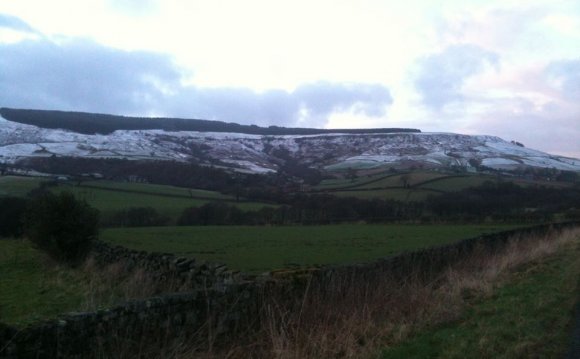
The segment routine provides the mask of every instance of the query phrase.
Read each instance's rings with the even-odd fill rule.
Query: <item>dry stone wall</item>
[[[0,327],[0,358],[63,358],[114,357],[111,353],[142,351],[153,345],[163,346],[173,341],[198,335],[205,340],[210,336],[214,336],[216,340],[222,340],[242,329],[246,330],[256,325],[257,299],[259,285],[230,285],[227,291],[211,290],[170,294],[143,300],[131,301],[115,307],[92,312],[66,314],[57,319],[48,321],[20,330],[4,326]]]
[[[137,251],[119,246],[113,246],[101,241],[96,241],[93,246],[93,252],[92,257],[101,266],[109,264],[120,264],[124,266],[126,270],[143,269],[154,278],[163,280],[172,281],[176,287],[184,289],[191,289],[221,286],[241,281],[245,276],[238,271],[229,270],[224,264],[204,262],[192,258],[180,257],[166,253],[153,253],[142,251]]]
[[[454,244],[398,255],[367,264],[329,267],[287,276],[253,277],[238,275],[221,266],[207,264],[166,254],[153,254],[100,244],[95,247],[95,258],[102,263],[111,263],[121,259],[131,268],[144,268],[161,276],[175,276],[194,289],[185,292],[129,302],[107,309],[85,313],[70,313],[53,320],[32,325],[21,330],[0,324],[0,358],[64,358],[107,357],[122,350],[134,350],[153,343],[160,346],[185,337],[203,340],[226,340],[241,332],[248,333],[257,328],[262,305],[269,296],[282,294],[287,298],[299,302],[306,284],[334,290],[348,290],[349,283],[376,280],[386,275],[402,279],[411,272],[427,278],[436,274],[479,248],[499,251],[511,238],[518,237],[524,240],[533,236],[580,225],[579,223],[545,225],[486,235],[461,241]],[[337,282],[347,284],[341,287]]]
[[[348,277],[355,281],[367,281],[377,277],[388,276],[395,279],[404,279],[411,273],[426,279],[439,273],[476,250],[487,251],[499,250],[505,246],[508,241],[519,238],[525,239],[554,230],[560,230],[571,226],[567,224],[544,225],[505,231],[497,233],[487,234],[446,245],[427,248],[380,259],[371,263],[331,266],[313,272],[313,275],[321,280],[327,279]]]

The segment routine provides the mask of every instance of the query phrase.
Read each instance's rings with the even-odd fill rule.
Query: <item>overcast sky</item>
[[[248,124],[335,128],[408,127],[429,131],[495,135],[552,153],[580,157],[580,1],[576,0],[348,0],[206,0],[1,0],[0,5],[0,107],[70,110],[145,116],[167,116],[211,119]]]

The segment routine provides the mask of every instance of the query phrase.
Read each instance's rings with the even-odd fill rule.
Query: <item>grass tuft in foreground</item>
[[[60,314],[72,311],[87,311],[109,306],[123,300],[134,298],[144,298],[167,291],[174,291],[178,289],[169,282],[161,283],[153,279],[143,271],[138,270],[127,272],[122,263],[99,267],[90,259],[78,268],[74,269],[56,264],[40,252],[32,247],[28,241],[19,240],[0,239],[0,322],[20,327],[45,319],[55,318]]]
[[[463,291],[454,295],[469,295],[470,291],[480,291],[480,295],[474,295],[472,300],[467,300],[464,314],[454,323],[436,327],[421,333],[408,341],[385,351],[383,358],[563,358],[569,340],[567,326],[571,317],[571,312],[578,293],[577,282],[580,272],[580,244],[577,231],[575,242],[573,231],[561,240],[565,245],[555,254],[551,243],[540,242],[537,247],[531,248],[530,258],[539,258],[530,263],[525,258],[527,254],[514,251],[489,267],[481,278],[466,278],[454,273],[457,283],[452,288]],[[510,263],[523,263],[514,272],[506,273],[512,267]],[[493,277],[504,283],[499,288],[495,288]]]
[[[385,277],[375,281],[352,283],[346,277],[335,281],[335,287],[316,288],[315,284],[310,285],[298,302],[288,303],[283,296],[271,298],[264,306],[261,319],[262,330],[254,336],[241,338],[224,349],[183,350],[179,358],[222,358],[308,358],[501,358],[556,357],[565,350],[570,312],[576,298],[576,283],[580,270],[580,230],[520,241],[514,240],[506,249],[496,253],[477,251],[433,280],[426,282],[412,274],[403,282]]]
[[[0,239],[0,322],[17,325],[24,325],[37,320],[55,316],[63,312],[75,309],[82,303],[82,295],[84,289],[79,277],[75,271],[60,267],[52,263],[28,243],[20,240]]]

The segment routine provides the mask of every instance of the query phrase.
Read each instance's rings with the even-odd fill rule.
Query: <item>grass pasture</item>
[[[46,180],[38,177],[29,177],[13,176],[9,175],[0,177],[0,196],[11,196],[22,197],[32,190],[38,187],[41,182]]]
[[[254,202],[235,202],[235,198],[218,192],[184,188],[171,186],[140,183],[133,183],[106,181],[83,181],[80,186],[72,182],[64,182],[52,187],[47,187],[52,191],[56,192],[67,191],[71,192],[78,198],[84,199],[92,206],[99,210],[104,218],[111,216],[118,211],[132,207],[153,207],[161,214],[168,217],[173,221],[177,219],[185,208],[199,206],[214,201],[227,201],[244,210],[257,210],[269,204]],[[46,179],[34,177],[6,176],[0,178],[0,196],[24,196],[33,189],[37,188],[40,183]]]
[[[378,181],[374,181],[357,187],[362,189],[371,188],[398,187],[402,187],[405,181],[411,186],[415,186],[423,182],[435,179],[448,177],[449,175],[444,173],[434,172],[420,171],[415,172],[399,174],[386,177]]]
[[[394,188],[389,189],[363,190],[336,191],[331,194],[341,197],[354,197],[362,199],[372,199],[395,200],[404,202],[415,201],[423,201],[432,195],[436,195],[440,192],[420,188],[416,189]]]
[[[138,250],[157,252],[167,252],[214,262],[225,263],[231,268],[255,273],[290,267],[304,267],[320,265],[366,262],[405,251],[446,244],[481,234],[514,228],[513,226],[497,225],[439,225],[435,226],[425,225],[328,225],[324,226],[290,226],[268,227],[236,226],[160,227],[148,228],[113,228],[104,230],[101,238],[110,243]]]
[[[461,316],[452,321],[423,331],[407,340],[384,351],[382,359],[408,358],[442,358],[446,359],[483,358],[563,358],[569,345],[570,317],[579,294],[578,279],[580,275],[580,238],[577,231],[576,240],[562,248],[554,254],[523,265],[503,275],[492,295],[475,297]]]
[[[354,197],[364,199],[389,199],[403,201],[423,201],[430,196],[445,192],[455,192],[482,185],[486,181],[496,182],[499,178],[488,174],[450,173],[422,170],[402,173],[391,173],[383,171],[366,176],[358,177],[352,180],[347,178],[329,179],[323,181],[317,186],[312,187],[315,192],[323,192],[342,197]],[[569,183],[526,179],[513,177],[502,177],[502,181],[509,181],[523,187],[539,186],[562,188],[570,187]],[[404,187],[405,183],[411,187]]]
[[[318,190],[328,191],[335,195],[343,197],[354,197],[364,199],[389,199],[403,201],[422,201],[433,195],[443,192],[450,192],[459,191],[471,187],[478,186],[489,180],[494,180],[494,178],[486,175],[459,175],[430,171],[415,171],[415,172],[392,174],[383,174],[356,178],[354,181],[343,179],[326,180],[320,185],[314,188]],[[411,187],[404,187],[405,183]]]
[[[464,176],[458,176],[442,177],[438,179],[434,179],[423,184],[419,184],[418,188],[422,189],[449,192],[461,191],[462,190],[470,187],[474,187],[482,185],[485,181],[495,181],[496,179],[492,177],[488,176],[474,175],[466,175]]]
[[[431,171],[413,171],[415,172],[391,173],[383,172],[366,176],[362,176],[352,179],[340,178],[342,179],[331,179],[323,180],[319,185],[314,187],[315,190],[330,190],[353,189],[373,189],[397,187],[403,187],[404,183],[414,186],[419,186],[424,182],[455,176],[446,173]]]
[[[67,191],[72,193],[78,198],[84,199],[92,206],[99,210],[104,218],[112,215],[118,211],[132,207],[150,207],[155,208],[158,212],[175,220],[186,207],[199,206],[208,202],[207,200],[203,200],[184,197],[178,198],[154,194],[137,193],[117,191],[110,190],[102,188],[93,188],[70,186],[59,186],[52,191]]]
[[[326,180],[323,184],[314,188],[319,191],[327,191],[334,195],[344,197],[354,197],[364,199],[389,199],[403,201],[422,201],[433,195],[445,192],[454,192],[481,185],[487,181],[498,182],[497,176],[478,174],[453,174],[429,171],[417,171],[413,172],[385,175],[384,173],[368,177],[360,177],[352,181],[345,179]],[[529,180],[514,178],[505,178],[504,181],[511,181],[523,187],[538,186],[564,188],[570,185],[565,183]],[[408,182],[410,188],[403,187],[404,182]]]
[[[219,193],[207,191],[194,190],[194,193],[205,195],[203,199],[186,195],[181,196],[177,195],[169,195],[160,193],[160,189],[166,191],[178,191],[179,189],[173,186],[166,190],[163,186],[153,185],[153,189],[150,194],[144,191],[147,187],[140,186],[143,191],[138,191],[118,190],[118,188],[109,188],[105,187],[101,188],[69,185],[61,185],[52,190],[57,191],[70,191],[76,196],[85,200],[100,211],[103,217],[112,216],[115,212],[132,207],[152,207],[162,214],[169,217],[173,222],[177,219],[185,208],[199,206],[214,201],[220,201]],[[267,204],[253,202],[231,203],[245,210],[255,210],[261,208]],[[213,195],[216,199],[211,199]],[[187,188],[182,190],[186,192]]]
[[[166,185],[162,185],[143,183],[134,183],[124,182],[104,181],[92,181],[82,182],[80,187],[86,187],[130,192],[139,193],[139,192],[154,195],[161,195],[187,197],[196,198],[222,200],[236,200],[233,196],[226,195],[218,192],[196,189],[191,189]]]
[[[18,325],[24,325],[37,320],[55,316],[61,313],[76,309],[81,305],[86,287],[78,274],[71,270],[50,266],[46,266],[44,257],[26,242],[19,240],[0,239],[0,322]]]
[[[377,180],[383,178],[387,178],[394,175],[388,175],[383,174],[367,177],[357,177],[353,179],[344,178],[328,179],[324,180],[314,187],[315,190],[332,190],[336,189],[356,187],[364,185],[369,182]]]
[[[63,313],[74,311],[91,311],[96,309],[109,307],[120,301],[136,298],[145,298],[161,292],[172,292],[176,290],[166,281],[156,281],[139,270],[130,272],[117,265],[113,265],[102,267],[89,260],[78,268],[70,268],[53,262],[26,241],[0,238],[0,322],[18,327],[22,327],[40,320],[51,319]]]

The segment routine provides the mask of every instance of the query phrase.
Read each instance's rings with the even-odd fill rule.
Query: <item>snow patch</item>
[[[272,172],[290,158],[309,166],[328,169],[349,167],[366,168],[407,162],[421,162],[436,166],[469,166],[469,161],[473,159],[481,162],[484,166],[509,169],[525,165],[529,166],[554,168],[564,170],[580,171],[580,160],[549,155],[540,151],[518,146],[494,136],[473,136],[449,133],[426,133],[351,134],[343,133],[280,136],[188,131],[173,132],[160,130],[116,131],[109,135],[87,135],[55,129],[45,129],[13,122],[0,118],[0,162],[13,162],[26,157],[44,157],[52,155],[100,158],[155,159],[186,161],[192,159],[208,164],[220,161],[240,170],[256,173],[267,173]]]
[[[503,169],[515,167],[519,166],[522,164],[519,162],[511,159],[501,158],[486,158],[482,160],[482,165],[486,166],[487,167],[499,169]]]

